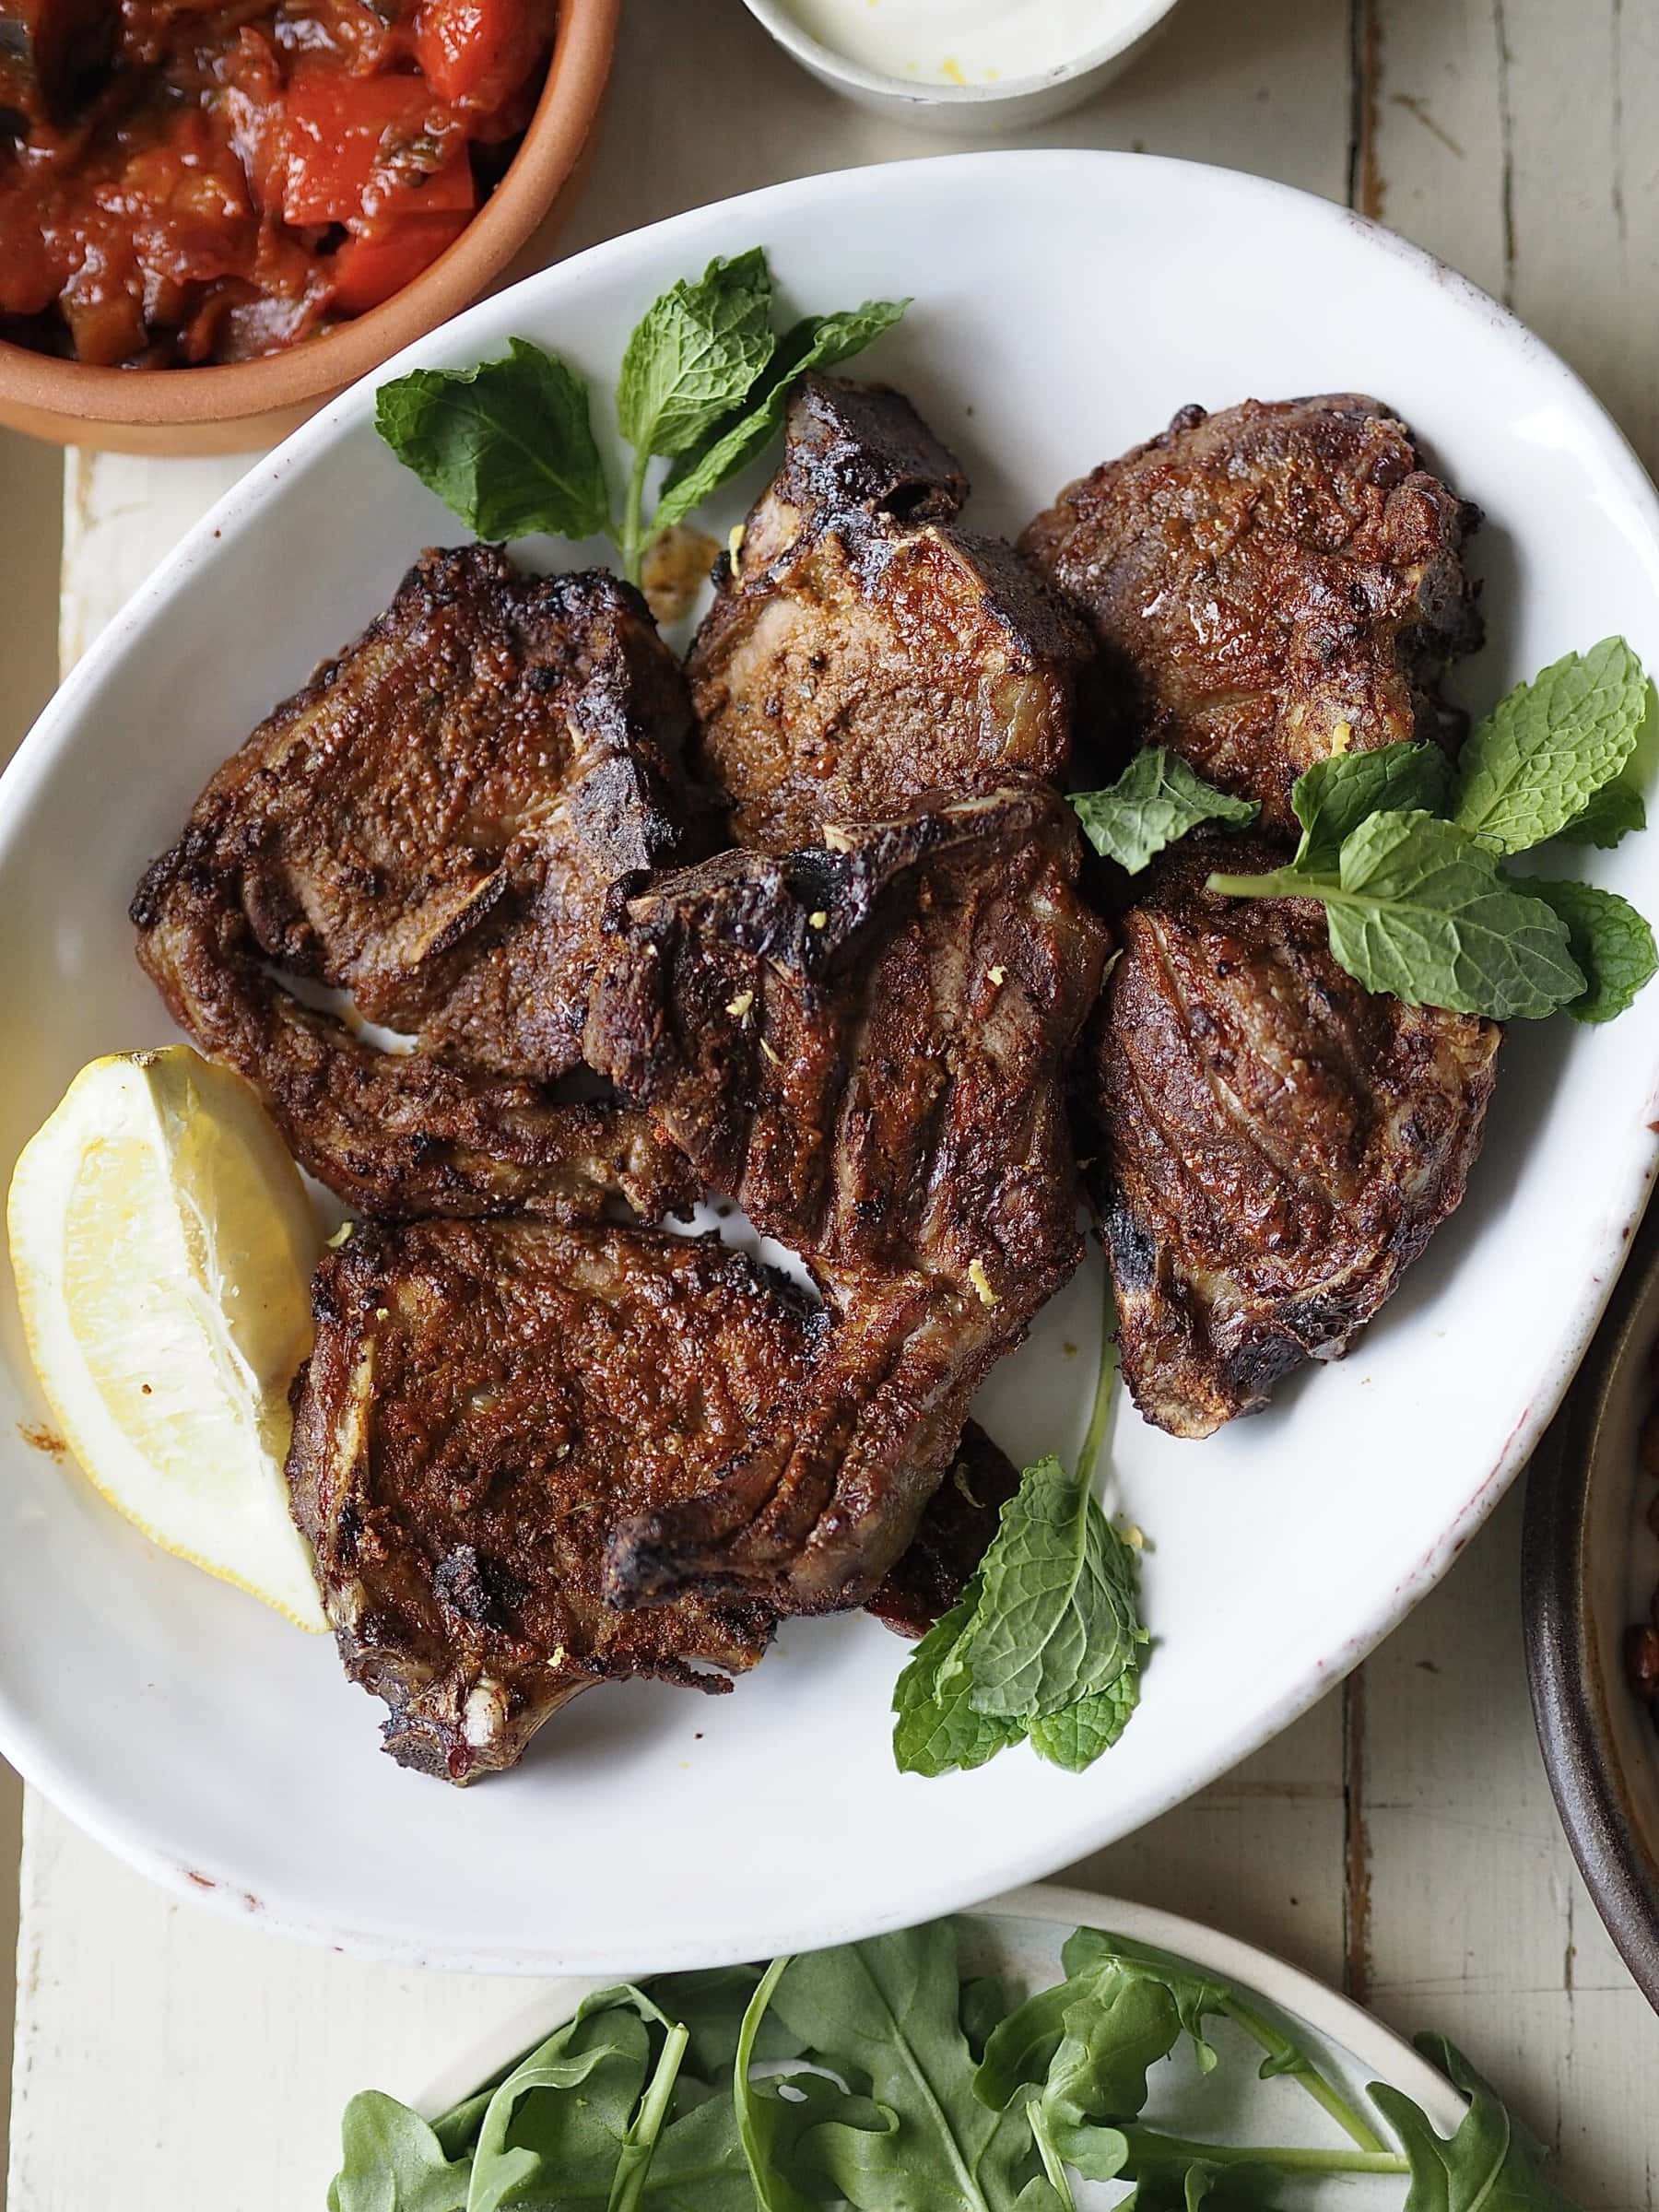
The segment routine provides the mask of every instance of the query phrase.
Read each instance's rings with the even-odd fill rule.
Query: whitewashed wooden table
[[[1659,2028],[1605,1937],[1561,1839],[1532,1735],[1520,1643],[1517,1495],[1511,1498],[1439,1591],[1347,1685],[1260,1756],[1148,1830],[1073,1870],[1071,1878],[1212,1920],[1340,1984],[1406,2031],[1433,2026],[1463,2043],[1562,2157],[1562,2184],[1588,2207],[1659,2208]],[[1158,50],[1099,100],[1030,141],[1171,153],[1264,172],[1381,217],[1514,305],[1600,392],[1651,466],[1659,447],[1659,0],[1185,0]],[[523,1985],[380,1969],[264,1938],[150,1889],[34,1798],[27,1805],[10,2197],[15,2212],[321,2212],[340,2102],[358,2086],[410,2087],[525,1992]],[[546,259],[700,202],[796,173],[939,150],[939,144],[859,115],[794,71],[732,0],[631,0],[597,159]],[[70,661],[238,468],[235,463],[154,464],[105,457],[72,460],[67,482],[63,653]]]

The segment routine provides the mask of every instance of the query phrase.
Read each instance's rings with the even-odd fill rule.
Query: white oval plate
[[[1554,1407],[1600,1311],[1654,1168],[1659,987],[1606,1029],[1524,1025],[1509,1041],[1490,1134],[1466,1204],[1348,1361],[1287,1385],[1271,1413],[1196,1446],[1118,1419],[1114,1498],[1149,1534],[1146,1612],[1158,1639],[1142,1708],[1122,1746],[1080,1779],[1009,1753],[977,1773],[929,1783],[893,1771],[887,1707],[903,1648],[865,1617],[786,1626],[768,1663],[719,1700],[649,1686],[592,1694],[547,1729],[519,1772],[461,1794],[397,1769],[376,1750],[376,1708],[343,1681],[332,1651],[146,1545],[75,1476],[18,1439],[42,1415],[8,1300],[3,1331],[0,1743],[77,1821],[157,1878],[286,1931],[377,1956],[496,1971],[655,1971],[823,1945],[954,1908],[1053,1870],[1158,1815],[1250,1752],[1326,1689],[1429,1588],[1500,1493]],[[796,182],[682,218],[578,257],[476,309],[391,365],[473,363],[518,333],[558,347],[606,389],[642,303],[712,255],[764,241],[793,302],[806,309],[910,292],[917,304],[868,367],[908,388],[975,477],[977,524],[1012,532],[1067,478],[1161,426],[1179,405],[1360,387],[1397,406],[1489,522],[1476,543],[1493,638],[1465,680],[1480,701],[1565,650],[1618,629],[1659,666],[1659,514],[1651,486],[1605,415],[1557,359],[1491,302],[1388,235],[1328,205],[1253,179],[1143,157],[1013,153],[907,164]],[[374,438],[370,389],[359,387],[252,472],[192,535],[77,668],[6,777],[0,814],[0,1031],[9,1041],[0,1159],[10,1159],[87,1058],[167,1036],[161,1006],[135,967],[124,906],[142,865],[172,837],[201,783],[260,716],[383,605],[418,547],[463,534]],[[983,1418],[1013,1453],[1075,1447],[1090,1381],[1099,1287],[1086,1272],[987,1391]],[[1659,839],[1636,837],[1584,866],[1659,913]]]
[[[1466,2107],[1452,2085],[1399,2037],[1353,2003],[1272,1954],[1172,1913],[1064,1886],[1041,1884],[995,1900],[975,1910],[960,1933],[963,1971],[1001,1975],[1022,1994],[1062,1978],[1061,1947],[1075,1928],[1088,1925],[1164,1953],[1268,2004],[1291,2024],[1302,2047],[1358,2106],[1370,2082],[1382,2080],[1413,2098],[1442,2136],[1453,2134]],[[1215,2128],[1214,2139],[1270,2142],[1294,2147],[1345,2147],[1339,2130],[1291,2078],[1258,2078],[1259,2050],[1228,2022],[1218,2019],[1206,2030],[1224,2056],[1225,2073],[1203,2086],[1195,2110],[1185,2110],[1178,2099],[1196,2086],[1196,2072],[1182,2053],[1156,2088],[1158,2121],[1166,2130]],[[433,2120],[488,2083],[563,2023],[603,1982],[587,1976],[550,1982],[476,2040],[408,2099],[422,2114]],[[1400,2206],[1403,2185],[1396,2177],[1325,2176],[1298,2202]],[[1078,2182],[1078,2205],[1106,2206],[1122,2194],[1121,2187]]]

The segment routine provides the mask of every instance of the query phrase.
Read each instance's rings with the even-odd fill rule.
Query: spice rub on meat
[[[1181,1437],[1205,1437],[1235,1415],[1260,1410],[1277,1381],[1302,1360],[1340,1357],[1460,1200],[1481,1142],[1500,1034],[1495,1023],[1367,993],[1333,959],[1323,910],[1311,900],[1228,900],[1206,889],[1209,873],[1265,871],[1281,857],[1265,840],[1196,838],[1159,864],[1120,924],[1123,943],[1076,1079],[1117,1302],[1123,1371],[1138,1408],[1155,1425]]]
[[[766,1423],[745,1455],[698,1496],[636,1516],[612,1539],[610,1589],[619,1603],[648,1601],[699,1583],[742,1585],[785,1612],[814,1612],[864,1602],[906,1546],[958,1445],[974,1388],[1079,1262],[1076,1174],[1063,1086],[1065,1063],[1100,984],[1107,933],[1077,895],[1078,841],[1068,812],[1054,794],[1032,784],[965,799],[934,795],[897,818],[841,832],[833,848],[778,856],[735,851],[662,880],[623,903],[591,998],[587,1054],[758,1226],[804,1254],[835,1318],[817,1364],[811,1398]]]
[[[1461,552],[1477,513],[1423,465],[1408,429],[1388,408],[1363,395],[1338,394],[1267,404],[1252,400],[1214,414],[1185,407],[1164,433],[1073,483],[1022,536],[1023,551],[1088,617],[1100,649],[1088,699],[1100,740],[1123,755],[1140,743],[1167,746],[1223,790],[1261,802],[1265,827],[1293,828],[1290,789],[1302,771],[1333,753],[1417,738],[1455,747],[1465,724],[1436,690],[1448,663],[1477,645],[1482,630]]]
[[[650,1216],[689,1199],[681,1167],[638,1119],[603,1105],[562,1103],[548,1087],[579,1068],[586,996],[606,898],[618,877],[680,862],[696,851],[679,760],[691,716],[684,678],[636,593],[601,571],[545,578],[519,573],[495,546],[424,554],[384,614],[267,719],[208,782],[176,844],[147,872],[133,904],[141,960],[191,1038],[256,1082],[300,1161],[348,1201],[372,1214],[591,1210],[618,1187]],[[347,993],[356,1021],[301,1004],[274,971]],[[358,1032],[363,1020],[414,1035],[412,1052],[381,1053]]]
[[[963,531],[954,522],[969,489],[959,465],[897,392],[806,374],[789,400],[782,466],[747,519],[735,553],[716,565],[716,594],[687,662],[700,730],[691,756],[697,771],[729,794],[735,841],[779,852],[817,842],[822,824],[881,819],[934,788],[961,794],[990,790],[1021,773],[1058,776],[1068,759],[1074,678],[1091,649],[1085,629],[1007,544]]]
[[[600,1590],[606,1533],[627,1518],[694,1495],[765,1429],[801,1384],[824,1322],[806,1300],[713,1237],[505,1220],[362,1226],[321,1265],[314,1290],[317,1344],[298,1384],[288,1475],[296,1517],[314,1550],[325,1603],[349,1677],[386,1701],[385,1746],[400,1762],[458,1783],[512,1764],[548,1715],[592,1685],[641,1676],[714,1691],[759,1659],[771,1634],[772,1614],[751,1595],[682,1592],[667,1604],[625,1612],[606,1606]]]

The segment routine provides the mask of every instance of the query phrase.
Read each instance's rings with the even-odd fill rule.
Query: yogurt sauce
[[[835,53],[877,73],[934,84],[983,85],[1038,76],[1067,65],[1103,42],[1134,10],[1134,0],[788,0],[789,8],[804,30]]]

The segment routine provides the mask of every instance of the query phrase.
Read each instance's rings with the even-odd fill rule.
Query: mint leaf
[[[1083,1771],[1120,1739],[1138,1703],[1140,1689],[1139,1654],[1133,1654],[1118,1678],[1105,1689],[1030,1724],[1030,1741],[1038,1757],[1068,1771]]]
[[[1470,735],[1460,756],[1453,820],[1466,832],[1498,853],[1518,853],[1559,833],[1584,808],[1594,793],[1619,774],[1629,760],[1648,710],[1649,686],[1641,665],[1624,639],[1611,636],[1583,655],[1571,653],[1507,695]]]
[[[1137,1617],[1137,1570],[1135,1552],[1105,1520],[1088,1476],[1069,1473],[1051,1455],[1025,1470],[1018,1491],[1002,1508],[999,1528],[980,1567],[982,1593],[960,1643],[940,1671],[947,1689],[959,1671],[971,1677],[972,1708],[981,1714],[1025,1721],[1055,1714],[1110,1688],[1131,1662],[1145,1636]]]
[[[1543,1017],[1583,990],[1583,978],[1569,954],[1565,926],[1543,901],[1507,887],[1492,856],[1451,825],[1423,812],[1372,815],[1344,842],[1339,893],[1325,896],[1332,949],[1341,965],[1369,990],[1389,992],[1405,1000],[1505,1019]]]
[[[1368,751],[1333,756],[1315,764],[1299,778],[1292,791],[1292,806],[1304,831],[1292,865],[1312,873],[1335,872],[1345,839],[1369,816],[1376,812],[1421,810],[1441,814],[1451,801],[1453,765],[1439,746],[1405,742]]]
[[[688,449],[729,406],[743,398],[771,357],[777,341],[771,327],[771,278],[764,251],[757,247],[731,260],[714,257],[700,280],[677,282],[653,303],[629,337],[618,377],[616,404],[620,429],[640,455],[675,456]]]
[[[833,366],[855,355],[899,321],[911,301],[870,300],[854,310],[801,320],[781,339],[766,369],[738,407],[727,411],[689,452],[683,453],[671,468],[654,515],[655,527],[666,528],[680,521],[761,453],[782,428],[789,393],[795,379],[808,370]]]
[[[1453,825],[1423,811],[1372,814],[1349,834],[1341,850],[1339,877],[1307,875],[1294,865],[1259,877],[1210,876],[1207,888],[1223,896],[1304,896],[1324,902],[1332,954],[1369,991],[1391,994],[1407,1002],[1500,1018],[1542,1018],[1583,993],[1586,980],[1570,954],[1566,926],[1543,899],[1526,895],[1499,873],[1496,856]]]
[[[1551,881],[1524,878],[1525,890],[1548,904],[1566,927],[1571,957],[1587,979],[1585,991],[1566,1004],[1567,1011],[1583,1023],[1605,1023],[1629,1008],[1635,996],[1651,979],[1659,961],[1653,930],[1638,911],[1615,893],[1577,881]]]
[[[1572,2212],[1569,2201],[1544,2174],[1542,2148],[1513,2119],[1491,2088],[1444,2038],[1418,2037],[1416,2045],[1469,2100],[1469,2108],[1453,2137],[1441,2138],[1415,2100],[1385,2083],[1371,2083],[1368,2093],[1394,2129],[1409,2164],[1411,2180],[1404,2212]]]
[[[1241,827],[1256,819],[1260,805],[1227,794],[1203,780],[1182,758],[1157,746],[1139,752],[1114,784],[1094,792],[1074,794],[1070,802],[1095,849],[1131,874],[1140,873],[1158,853],[1206,819]]]
[[[418,370],[382,386],[376,395],[375,428],[399,459],[480,538],[507,539],[542,532],[578,540],[610,530],[609,498],[601,458],[591,429],[586,383],[562,361],[523,339],[512,338],[506,357],[463,371]]]
[[[1614,849],[1629,831],[1646,829],[1646,812],[1642,795],[1622,781],[1615,781],[1600,788],[1578,814],[1558,833],[1559,841],[1577,844],[1590,844],[1605,850]]]
[[[947,1771],[976,1768],[1024,1736],[1024,1725],[974,1711],[971,1678],[961,1667],[953,1667],[947,1685],[940,1678],[976,1608],[982,1585],[977,1573],[968,1584],[961,1600],[921,1640],[899,1677],[892,1703],[895,1713],[894,1753],[900,1771],[935,1777]]]

